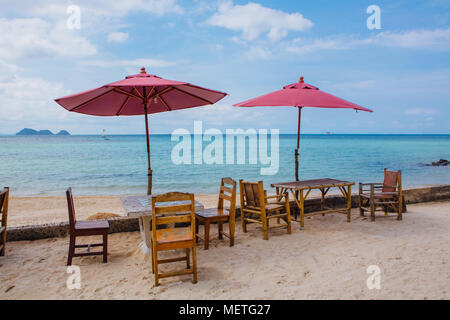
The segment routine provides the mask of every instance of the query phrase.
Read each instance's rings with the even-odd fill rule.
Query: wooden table
[[[334,179],[324,178],[322,179],[318,179],[281,183],[275,183],[270,186],[277,188],[276,189],[277,194],[281,194],[289,190],[293,196],[296,203],[300,210],[300,229],[304,229],[304,217],[335,212],[347,214],[347,222],[351,222],[351,186],[354,185],[354,182],[343,181]],[[347,208],[337,208],[339,209],[325,207],[325,196],[331,188],[338,188],[346,199],[347,201]],[[321,190],[321,210],[305,214],[304,211],[304,202],[313,189]],[[295,195],[298,194],[298,197]]]
[[[120,198],[122,204],[128,217],[137,217],[139,220],[139,224],[142,240],[139,246],[144,254],[145,255],[151,255],[151,236],[150,229],[152,217],[152,196],[125,196]],[[204,206],[199,202],[195,200],[195,211],[199,211],[204,210]],[[180,204],[187,203],[187,201],[176,201],[172,202],[166,202],[158,205],[167,205]],[[185,212],[175,213],[178,214],[185,214]]]

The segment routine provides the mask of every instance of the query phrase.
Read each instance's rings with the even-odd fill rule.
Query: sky
[[[373,113],[313,108],[304,108],[302,115],[302,133],[421,134],[450,134],[450,0],[415,1],[411,0],[332,1],[314,0],[275,1],[133,0],[36,0],[0,0],[0,134],[13,134],[25,127],[57,131],[65,129],[74,134],[100,134],[104,128],[108,134],[144,134],[144,117],[97,117],[68,112],[53,101],[57,98],[97,87],[139,73],[140,67],[146,67],[147,72],[167,79],[183,81],[228,93],[227,97],[212,106],[150,115],[150,133],[169,133],[178,128],[193,130],[194,121],[202,119],[204,129],[216,128],[224,131],[228,128],[280,129],[280,133],[295,133],[297,128],[297,109],[290,107],[235,108],[232,104],[280,89],[303,76],[306,82],[332,94],[371,109]],[[379,20],[373,20],[374,11],[366,12],[372,4],[380,9]]]

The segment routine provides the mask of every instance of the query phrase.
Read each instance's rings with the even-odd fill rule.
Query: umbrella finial
[[[304,83],[304,77],[302,76],[300,76],[299,81],[299,83]]]
[[[142,66],[140,74],[141,73],[142,74],[146,74],[146,70],[144,66],[143,68]]]

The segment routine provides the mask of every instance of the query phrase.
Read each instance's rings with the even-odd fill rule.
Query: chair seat
[[[81,230],[100,229],[109,229],[109,225],[108,221],[104,220],[96,220],[92,221],[77,221],[75,224],[75,230]]]
[[[180,228],[162,229],[156,230],[156,242],[157,244],[161,244],[177,242],[192,241],[193,237],[192,232],[190,227],[185,227],[187,228]]]
[[[211,218],[223,216],[224,217],[228,217],[229,215],[229,210],[228,208],[222,209],[212,208],[208,208],[210,209],[205,209],[196,213],[196,215],[205,218]]]
[[[272,203],[267,203],[265,206],[266,210],[271,211],[277,210],[281,210],[285,209],[285,205],[284,204]]]
[[[389,192],[386,193],[382,192],[377,192],[375,193],[374,194],[374,198],[377,199],[391,199],[398,195],[397,194],[393,194]],[[361,193],[361,196],[366,198],[370,198],[370,193]]]

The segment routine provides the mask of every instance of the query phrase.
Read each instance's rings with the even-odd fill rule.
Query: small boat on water
[[[106,133],[106,131],[104,128],[102,134],[103,135],[101,135],[104,140],[111,140],[107,137]]]

